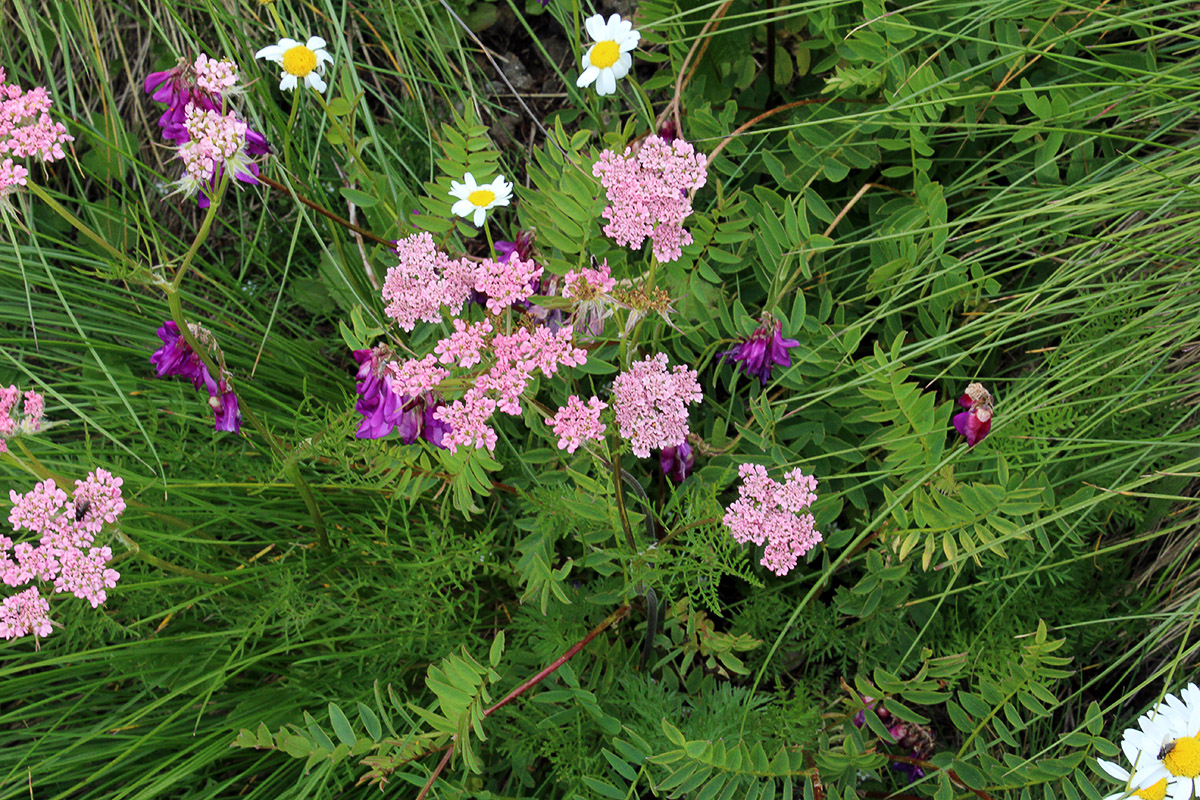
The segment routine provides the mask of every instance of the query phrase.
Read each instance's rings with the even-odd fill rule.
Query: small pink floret
[[[781,484],[769,478],[767,471],[762,465],[746,463],[739,466],[739,474],[742,480],[738,499],[727,507],[723,520],[736,542],[766,546],[760,563],[779,576],[787,575],[805,554],[823,538],[815,528],[815,519],[811,513],[804,513],[816,499],[817,480],[814,476],[806,475],[798,468],[785,473],[785,482]]]
[[[586,441],[601,441],[605,433],[605,427],[601,421],[600,414],[608,405],[593,395],[586,403],[575,395],[571,395],[566,406],[560,407],[556,414],[546,421],[559,437],[557,445],[559,449],[564,449],[571,454]]]
[[[649,457],[651,449],[679,446],[685,442],[688,432],[688,405],[701,401],[702,395],[696,370],[680,365],[669,371],[667,355],[660,353],[635,363],[615,379],[613,386],[613,408],[620,435],[631,443],[634,454],[640,457]]]

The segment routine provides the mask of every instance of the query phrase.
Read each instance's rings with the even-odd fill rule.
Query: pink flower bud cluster
[[[660,353],[632,364],[628,370],[618,375],[613,384],[613,408],[620,435],[631,442],[634,454],[642,458],[650,456],[650,450],[679,446],[685,442],[688,432],[688,418],[687,405],[702,401],[702,395],[696,371],[683,365],[668,369],[668,360],[666,354]]]
[[[593,165],[593,174],[600,179],[610,204],[602,214],[608,222],[603,232],[619,244],[635,249],[641,248],[646,238],[651,238],[653,255],[661,262],[671,262],[680,258],[682,247],[692,243],[692,235],[682,228],[682,223],[693,211],[687,192],[703,187],[706,181],[707,159],[702,153],[696,153],[691,144],[678,138],[668,144],[655,134],[646,139],[636,154],[628,147],[621,156],[607,149]]]
[[[605,433],[605,427],[600,418],[601,413],[608,405],[593,395],[586,403],[576,395],[571,395],[566,406],[560,407],[556,414],[546,421],[559,437],[557,445],[560,450],[564,449],[571,454],[586,441],[601,441]]]
[[[44,411],[44,397],[39,393],[29,390],[24,393],[23,400],[22,415],[17,415],[17,401],[22,395],[14,384],[6,388],[0,386],[0,454],[7,451],[6,439],[17,435],[33,433],[40,430]]]
[[[817,480],[814,476],[804,475],[798,467],[785,474],[785,482],[781,484],[769,478],[766,469],[760,465],[746,463],[738,468],[743,483],[739,488],[739,498],[727,507],[723,521],[737,542],[766,546],[760,563],[780,576],[788,574],[802,556],[821,540],[821,534],[815,530],[815,519],[811,513],[804,513],[816,499]]]
[[[575,299],[576,303],[571,319],[572,325],[579,334],[594,337],[602,336],[604,320],[612,315],[615,301],[610,293],[616,285],[616,280],[611,277],[611,270],[605,259],[597,268],[586,268],[568,271],[565,276],[562,297]]]
[[[213,193],[221,176],[226,172],[244,183],[257,184],[257,168],[247,151],[247,124],[232,111],[224,114],[189,103],[185,110],[184,126],[189,138],[179,147],[178,154],[184,165],[184,174],[176,185],[178,191],[188,196],[203,192],[206,197]]]
[[[40,86],[25,92],[19,85],[7,83],[6,71],[0,66],[0,156],[10,155],[0,162],[0,200],[27,183],[28,170],[12,159],[32,157],[43,162],[51,162],[66,157],[62,145],[75,140],[67,133],[64,124],[54,122],[48,114],[52,104],[46,89]]]
[[[483,261],[476,270],[474,289],[487,295],[486,306],[491,313],[500,314],[511,305],[528,299],[534,292],[537,280],[541,275],[544,269],[530,260],[523,260],[510,254],[509,258],[503,261],[488,259]]]
[[[219,95],[236,93],[240,90],[237,86],[239,77],[237,66],[232,61],[225,59],[214,59],[202,53],[198,56],[193,65],[196,86],[205,91]]]
[[[36,583],[52,584],[54,593],[69,593],[86,600],[95,608],[107,600],[106,589],[114,588],[120,576],[118,572],[106,566],[113,556],[110,547],[94,547],[95,538],[105,523],[115,524],[126,507],[121,495],[123,480],[102,469],[97,469],[79,482],[70,497],[51,480],[38,483],[33,490],[24,494],[9,491],[13,506],[8,517],[14,532],[27,531],[37,537],[36,541],[15,542],[8,536],[0,534],[0,581],[10,587],[30,586],[0,603],[0,638],[11,639],[31,634],[41,637],[50,634],[49,605]]]

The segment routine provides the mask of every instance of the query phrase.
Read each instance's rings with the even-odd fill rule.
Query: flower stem
[[[636,555],[637,549],[628,518],[628,514],[625,501],[620,458],[620,444],[614,435],[611,441],[611,462],[619,516],[627,543],[631,553]]]
[[[190,248],[184,257],[171,283],[171,289],[177,291],[193,259],[208,236],[229,180],[228,176],[223,175],[214,197],[210,198],[210,203],[200,228]]]

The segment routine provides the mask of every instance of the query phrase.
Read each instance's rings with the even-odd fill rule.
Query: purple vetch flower
[[[209,331],[198,325],[190,325],[191,333],[196,340],[214,354],[221,376],[214,378],[199,356],[181,334],[177,324],[172,320],[166,320],[156,333],[164,345],[152,354],[150,361],[155,367],[159,377],[177,375],[189,379],[198,391],[202,384],[209,394],[209,404],[214,414],[214,429],[220,431],[239,432],[241,424],[241,416],[237,399],[224,366],[223,355]]]
[[[993,415],[992,404],[993,398],[980,382],[972,382],[958,401],[959,405],[969,409],[954,416],[952,422],[958,433],[966,438],[969,447],[973,447],[989,434]]]
[[[360,365],[357,374],[356,390],[360,396],[354,409],[365,417],[356,434],[357,438],[370,439],[381,438],[397,430],[403,444],[413,444],[420,438],[424,438],[435,446],[444,449],[441,440],[449,430],[449,425],[432,417],[433,410],[445,403],[431,393],[423,393],[415,397],[395,394],[385,373],[385,366],[394,360],[394,354],[385,343],[368,350],[356,350],[352,352]]]
[[[533,243],[536,237],[536,232],[532,231],[518,231],[514,242],[500,240],[495,242],[496,262],[507,263],[515,255],[520,260],[530,260]]]
[[[681,484],[694,468],[695,456],[693,448],[685,441],[676,447],[667,447],[662,450],[660,456],[660,463],[663,473],[677,485]]]
[[[365,417],[356,433],[357,438],[373,439],[388,435],[399,422],[401,417],[400,398],[393,392],[381,373],[384,365],[392,360],[391,350],[385,345],[379,345],[374,348],[353,351],[354,357],[359,364],[357,375],[356,390],[360,397],[354,409]]]
[[[735,369],[741,369],[746,376],[759,378],[763,386],[769,382],[774,365],[791,366],[791,359],[786,350],[800,345],[798,340],[781,338],[782,322],[775,321],[773,325],[765,320],[751,335],[731,349],[719,354],[718,360],[742,363],[734,365]]]

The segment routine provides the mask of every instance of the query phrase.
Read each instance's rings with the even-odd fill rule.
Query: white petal
[[[608,40],[616,39],[621,32],[621,27],[623,20],[619,14],[615,13],[608,18],[606,27],[607,33],[605,39]]]
[[[586,87],[595,81],[600,74],[599,68],[592,66],[588,66],[580,76],[577,81],[577,87]]]
[[[584,25],[588,33],[594,41],[603,41],[606,37],[607,27],[604,23],[603,16],[598,14],[586,19]]]
[[[613,39],[623,39],[632,29],[632,22],[630,21],[618,18],[615,25],[610,17],[609,26],[609,32]]]
[[[635,32],[619,41],[619,48],[622,53],[626,53],[637,48],[640,42],[640,34]]]
[[[464,173],[463,186],[465,187],[465,191],[468,195],[480,188],[475,178],[471,172]]]
[[[482,227],[486,216],[486,208],[478,207],[475,209],[473,222],[476,227]]]
[[[463,217],[467,217],[471,216],[475,209],[475,206],[466,199],[460,199],[451,207],[451,213],[456,216]]]
[[[333,63],[333,57],[324,49],[315,51],[315,53],[318,59],[319,68],[321,68],[325,62]]]
[[[1098,766],[1108,774],[1117,780],[1123,782],[1127,782],[1131,774],[1119,765],[1102,759],[1097,759]]]
[[[289,50],[300,45],[300,43],[293,39],[285,37],[279,40],[278,46],[284,51]]]
[[[305,78],[306,85],[311,87],[319,92],[324,93],[327,87],[326,83],[317,72],[313,71],[308,74]]]
[[[615,79],[619,79],[625,77],[628,73],[631,67],[632,59],[626,54],[622,54],[610,69]]]
[[[596,90],[599,95],[607,95],[615,93],[616,89],[616,78],[611,68],[602,70],[597,81]]]
[[[305,46],[310,50],[316,51],[327,46],[327,43],[322,37],[312,36],[307,41]]]
[[[298,77],[289,73],[283,73],[280,85],[280,90],[295,90],[297,86]]]
[[[270,45],[259,50],[255,55],[255,59],[267,59],[276,63],[281,63],[284,50],[277,45]]]

